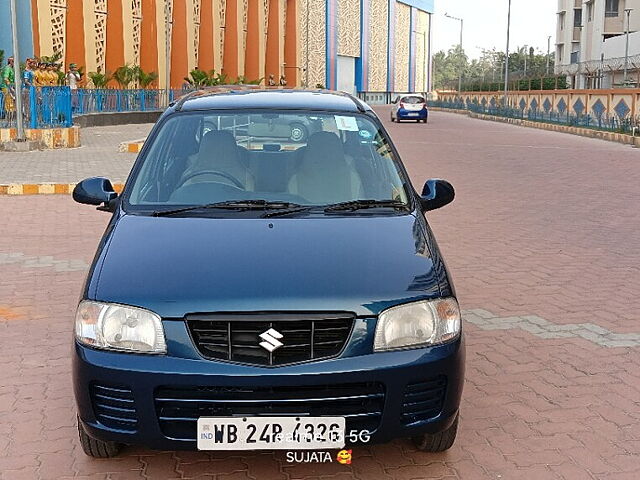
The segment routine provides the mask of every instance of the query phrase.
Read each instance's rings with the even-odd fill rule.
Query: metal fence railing
[[[73,125],[73,119],[75,115],[95,113],[126,112],[138,112],[163,110],[171,102],[189,91],[180,89],[172,90],[144,89],[80,89],[72,90],[68,87],[62,86],[52,87],[32,87],[24,88],[22,92],[22,113],[25,128],[37,129],[61,127],[69,127]],[[15,128],[17,119],[15,89],[3,89],[0,93],[0,128]]]
[[[72,95],[72,104],[74,113],[79,114],[113,112],[119,112],[146,111],[161,110],[167,107],[169,103],[178,98],[190,90],[169,90],[167,99],[167,90],[147,89],[76,89]]]
[[[40,128],[69,127],[73,122],[72,116],[71,93],[69,87],[31,87],[22,89],[22,114],[25,128],[36,129]],[[17,114],[15,89],[4,89],[0,94],[0,128],[15,128],[17,120]]]
[[[508,118],[569,126],[595,129],[620,133],[634,134],[640,126],[640,116],[626,116],[589,113],[579,114],[573,113],[568,109],[561,111],[538,108],[522,109],[510,106],[506,107],[500,106],[485,106],[471,102],[457,102],[430,101],[427,105],[445,109],[466,110],[476,113]]]

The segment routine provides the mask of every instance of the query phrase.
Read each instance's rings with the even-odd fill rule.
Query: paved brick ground
[[[430,125],[391,125],[391,130],[417,186],[427,177],[449,178],[459,190],[456,203],[428,216],[455,277],[459,298],[466,313],[468,360],[461,426],[457,443],[448,453],[433,455],[416,452],[407,440],[355,450],[353,465],[291,465],[281,453],[235,455],[218,453],[156,452],[132,446],[118,459],[98,461],[84,457],[76,440],[74,409],[69,374],[71,319],[84,274],[108,216],[74,203],[67,196],[0,198],[0,460],[0,480],[81,478],[85,479],[178,478],[221,479],[421,479],[425,478],[496,479],[640,479],[640,349],[637,345],[640,277],[640,215],[637,207],[640,152],[617,144],[473,120],[450,114],[433,114]],[[614,342],[637,342],[633,346]]]
[[[24,153],[0,152],[0,185],[14,183],[74,183],[90,176],[104,176],[109,178],[115,183],[120,183],[125,180],[136,157],[136,154],[119,153],[118,148],[120,142],[144,138],[151,129],[152,124],[127,125],[85,128],[81,130],[81,148],[40,151]]]

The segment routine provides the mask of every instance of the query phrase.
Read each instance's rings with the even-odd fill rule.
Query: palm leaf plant
[[[116,69],[111,78],[117,82],[121,89],[128,89],[131,83],[136,79],[138,67],[126,64]]]
[[[96,89],[103,89],[107,87],[107,85],[111,79],[111,75],[107,72],[108,73],[94,72],[88,72],[88,76]]]

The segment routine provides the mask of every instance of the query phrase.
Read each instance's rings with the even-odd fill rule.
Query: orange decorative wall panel
[[[215,36],[214,33],[214,0],[202,0],[200,15],[200,27],[198,51],[198,65],[201,70],[208,71],[214,69],[215,58],[214,49]]]
[[[144,72],[155,72],[160,74],[158,62],[157,33],[156,0],[142,0],[142,20],[141,29],[140,66]]]
[[[121,66],[125,64],[124,41],[124,28],[122,0],[110,0],[107,2],[106,31],[106,70],[111,73]]]
[[[286,3],[286,18],[284,51],[285,71],[286,78],[289,86],[299,86],[301,78],[301,70],[300,63],[301,59],[300,38],[299,32],[300,22],[299,15],[298,0],[288,0]]]
[[[189,72],[189,62],[187,54],[188,50],[187,19],[187,7],[185,1],[175,1],[173,5],[173,17],[171,51],[171,86],[175,88],[180,87],[184,81],[184,77],[188,76]]]

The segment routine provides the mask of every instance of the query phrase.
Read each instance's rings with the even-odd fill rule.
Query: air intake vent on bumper
[[[446,376],[439,376],[432,379],[408,384],[405,390],[401,420],[404,425],[410,425],[426,421],[439,415],[443,406],[446,390]]]
[[[95,415],[97,420],[107,427],[127,431],[135,431],[137,426],[137,417],[133,394],[130,388],[125,386],[115,385],[97,384],[95,383],[91,385],[91,397]]]

